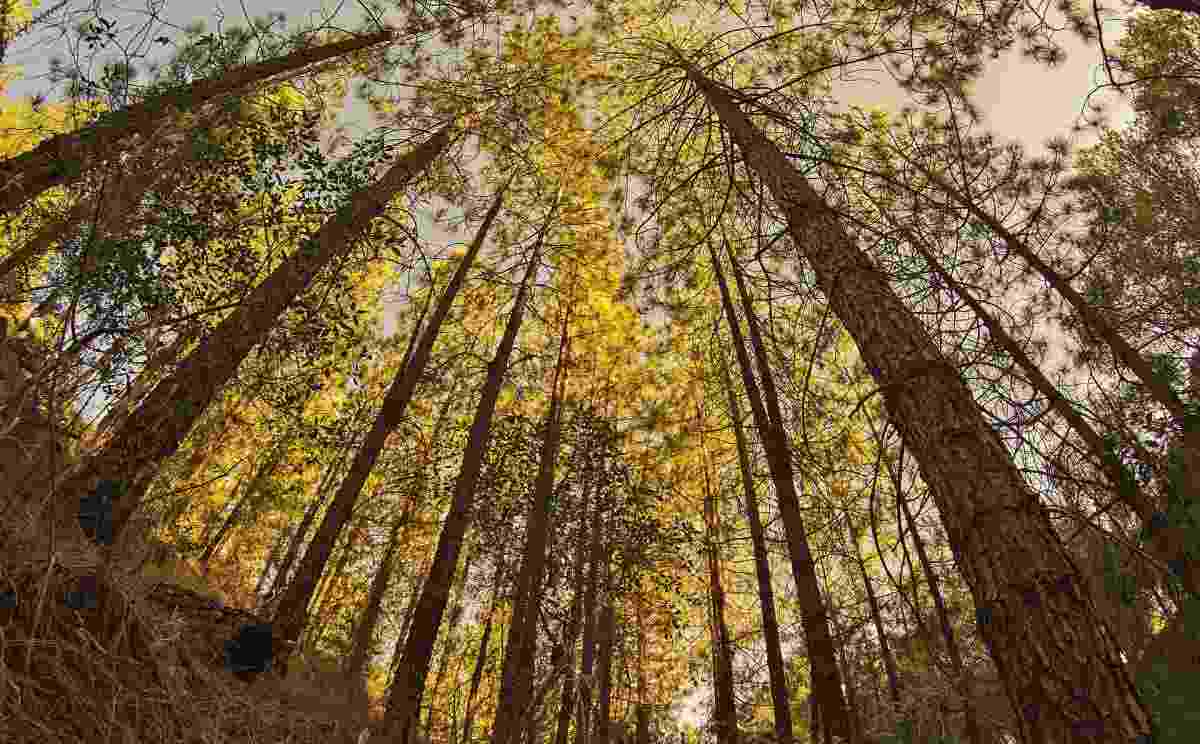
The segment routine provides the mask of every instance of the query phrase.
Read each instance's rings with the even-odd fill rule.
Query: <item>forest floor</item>
[[[363,730],[376,727],[382,715],[376,701],[351,701],[335,660],[293,654],[286,680],[268,671],[246,683],[226,666],[224,644],[246,623],[267,622],[244,607],[251,605],[224,576],[203,575],[191,562],[176,559],[148,560],[153,549],[142,542],[101,547],[87,538],[68,505],[51,504],[49,496],[29,498],[29,483],[48,481],[46,459],[70,466],[74,449],[48,437],[26,390],[20,355],[0,337],[0,469],[4,496],[0,518],[0,740],[9,744],[58,744],[227,743],[361,744]]]

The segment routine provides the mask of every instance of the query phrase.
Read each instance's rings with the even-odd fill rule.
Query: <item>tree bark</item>
[[[504,575],[504,566],[502,561],[497,564],[493,581],[493,598],[486,618],[468,693],[464,708],[464,716],[462,740],[462,744],[471,744],[474,718],[474,702],[479,690],[491,635],[496,608]]]
[[[356,194],[348,207],[339,211],[261,284],[180,365],[176,373],[156,386],[134,415],[117,430],[109,444],[91,456],[57,488],[57,503],[66,510],[105,479],[131,486],[125,478],[171,455],[209,404],[220,386],[230,379],[249,352],[265,338],[278,318],[326,264],[350,250],[356,239],[384,209],[392,197],[448,146],[452,125],[448,124],[430,139],[400,159],[378,183]],[[135,510],[147,484],[143,481],[117,499],[113,509],[114,536],[118,534]]]
[[[221,73],[218,77],[201,80],[109,114],[104,121],[80,130],[56,135],[43,141],[34,149],[0,163],[0,184],[4,185],[0,202],[0,214],[7,214],[51,187],[77,182],[92,162],[118,152],[120,143],[134,135],[148,136],[171,109],[187,111],[222,96],[242,94],[256,84],[268,83],[273,77],[393,41],[395,34],[391,29],[318,46],[303,48],[283,56]]]
[[[725,594],[721,578],[720,529],[716,494],[710,482],[703,429],[701,429],[700,441],[705,490],[704,507],[706,554],[709,580],[710,615],[713,646],[714,691],[715,703],[714,720],[717,744],[737,744],[738,737],[737,718],[733,685],[733,660],[731,639],[725,619]],[[698,422],[703,420],[703,411],[698,403],[697,408]]]
[[[612,738],[613,723],[610,718],[612,687],[612,663],[613,651],[616,639],[615,616],[613,598],[610,594],[606,599],[601,612],[598,629],[599,663],[599,683],[598,706],[596,725],[596,744],[614,744]]]
[[[607,573],[602,540],[602,522],[604,507],[602,500],[597,499],[595,504],[589,553],[589,566],[583,606],[583,635],[581,647],[580,683],[578,709],[576,720],[576,744],[591,744],[591,709],[597,629],[597,596],[602,573]]]
[[[90,222],[89,240],[111,236],[119,236],[132,219],[147,192],[168,180],[188,171],[187,165],[195,159],[199,147],[187,133],[216,126],[225,112],[217,106],[212,111],[200,114],[198,122],[189,117],[168,128],[183,132],[183,141],[175,146],[159,141],[143,142],[135,161],[124,164],[113,163],[103,175],[94,198],[82,197],[60,218],[47,220],[26,244],[0,262],[0,281],[27,264],[35,261],[71,236],[70,231],[80,225]],[[157,162],[164,145],[172,148],[165,162]]]
[[[1083,440],[1095,463],[1105,475],[1115,496],[1137,516],[1149,535],[1148,551],[1165,566],[1174,566],[1188,591],[1200,595],[1200,572],[1187,550],[1188,540],[1182,529],[1174,524],[1157,525],[1153,518],[1158,509],[1146,493],[1139,488],[1132,473],[1115,455],[1108,452],[1103,438],[1079,413],[1005,329],[967,289],[955,280],[935,258],[923,240],[904,228],[904,234],[951,290],[964,300],[985,325],[992,340],[1012,357],[1025,374],[1031,386],[1047,399],[1048,403]],[[1151,462],[1151,456],[1138,444],[1138,456],[1145,462]]]
[[[320,509],[333,478],[343,462],[352,444],[347,442],[336,457],[329,464],[319,486],[289,544],[287,552],[276,573],[267,600],[259,609],[273,617],[284,588],[288,582],[288,576],[305,540],[308,530]]]
[[[1150,733],[1150,721],[1116,647],[1046,513],[1013,464],[1002,442],[980,415],[975,402],[956,369],[946,361],[916,317],[904,306],[874,262],[846,235],[835,214],[773,144],[753,126],[722,89],[687,64],[688,73],[737,144],[749,168],[763,179],[786,216],[790,236],[807,258],[834,312],[849,332],[883,394],[888,413],[919,461],[923,478],[931,488],[959,568],[974,597],[980,633],[996,663],[1019,720],[1021,738],[1037,743],[1073,740],[1088,731],[1096,742],[1126,742]]]
[[[775,734],[778,744],[791,744],[794,734],[791,713],[791,699],[788,687],[774,599],[771,570],[762,521],[757,502],[747,440],[727,367],[722,365],[720,370],[727,397],[734,432],[747,515],[750,528],[771,691]]]
[[[827,615],[820,590],[795,487],[789,442],[779,417],[777,397],[769,394],[774,391],[770,367],[766,365],[764,355],[759,355],[759,370],[767,396],[760,397],[727,286],[715,249],[709,244],[710,256],[746,391],[767,457],[789,546],[789,557],[797,590],[808,656],[811,662],[813,690],[822,709],[821,720],[835,736],[850,738],[851,731]],[[758,336],[752,313],[746,316],[752,340]],[[761,344],[756,344],[756,354],[760,353]],[[769,407],[764,409],[764,398]]]
[[[376,419],[335,496],[302,560],[295,579],[289,584],[276,615],[276,630],[285,642],[298,638],[305,624],[305,613],[318,577],[324,569],[335,541],[351,515],[362,489],[388,438],[402,420],[432,353],[433,346],[473,263],[502,204],[504,192],[503,187],[498,193],[464,256],[439,300],[437,307],[409,362],[398,371],[385,397]]]
[[[500,345],[489,367],[488,374],[470,431],[451,505],[440,534],[431,570],[416,611],[413,630],[409,635],[388,699],[384,726],[388,736],[394,737],[399,744],[410,744],[410,732],[414,731],[435,642],[449,598],[450,585],[457,568],[462,541],[470,521],[475,489],[481,471],[497,400],[507,365],[522,319],[530,282],[540,261],[541,236],[526,270]]]
[[[565,354],[569,344],[566,321],[568,317],[564,312],[559,352],[553,379],[550,405],[545,422],[545,432],[531,508],[527,523],[522,565],[518,576],[513,608],[512,629],[508,637],[491,744],[512,744],[518,736],[517,726],[530,705],[534,660],[536,656],[537,620],[540,609],[546,560],[546,552],[551,530],[551,500],[554,490],[554,472],[559,450],[561,429],[561,409],[560,384],[563,380]]]
[[[568,744],[569,725],[574,711],[577,680],[575,672],[575,645],[582,621],[583,609],[583,598],[586,591],[584,581],[584,568],[588,552],[584,542],[584,536],[588,534],[588,522],[591,490],[585,482],[583,492],[578,534],[575,547],[573,594],[569,625],[563,642],[566,648],[564,679],[560,699],[554,744]]]
[[[456,586],[454,598],[451,605],[446,638],[440,660],[431,697],[425,732],[426,738],[432,740],[436,715],[435,705],[448,664],[451,655],[455,652],[456,636],[457,629],[463,612],[463,597],[467,584],[471,567],[477,551],[469,552],[464,561],[462,579]]]
[[[897,488],[897,498],[910,534],[912,535],[914,546],[932,598],[953,674],[958,679],[963,701],[966,739],[971,744],[982,744],[982,736],[975,711],[972,691],[973,683],[971,676],[964,663],[951,621],[947,612],[939,581],[934,571],[923,542],[907,503],[899,489],[899,478],[892,476]]]
[[[206,547],[199,560],[203,572],[207,573],[208,566],[213,556],[220,547],[228,533],[235,525],[243,509],[255,499],[264,484],[287,455],[289,442],[285,437],[268,456],[267,461],[260,467],[226,517],[218,531]]]
[[[864,582],[872,621],[880,644],[880,651],[888,682],[889,695],[892,703],[898,710],[901,700],[901,687],[893,654],[885,632],[879,604],[858,543],[860,532],[855,526],[851,515],[847,511],[845,515],[850,528],[850,537],[855,561]]]
[[[396,517],[390,530],[386,549],[380,565],[372,579],[366,606],[356,626],[351,650],[344,663],[343,672],[352,701],[356,704],[366,701],[367,694],[365,672],[372,639],[382,613],[382,603],[394,571],[395,554],[399,547],[399,538],[403,529],[410,521],[412,504],[416,499],[415,493],[410,500],[410,506]]]

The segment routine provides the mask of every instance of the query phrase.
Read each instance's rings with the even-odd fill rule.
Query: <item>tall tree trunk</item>
[[[429,568],[432,564],[432,559],[427,559],[425,563],[413,574],[409,594],[409,602],[404,611],[400,632],[397,637],[389,667],[390,677],[394,679],[401,662],[406,639],[408,638],[423,590],[428,580]]]
[[[343,673],[350,698],[355,705],[366,701],[367,689],[365,674],[372,639],[382,613],[382,603],[394,571],[395,554],[399,547],[399,539],[403,529],[410,521],[411,512],[408,507],[394,519],[383,558],[372,579],[366,606],[355,628],[352,646],[343,666]],[[415,495],[410,504],[416,500]]]
[[[540,610],[546,561],[546,553],[551,531],[551,501],[554,491],[554,472],[558,456],[561,430],[561,407],[560,384],[564,383],[563,365],[569,341],[566,331],[568,315],[564,312],[558,355],[552,385],[552,394],[545,422],[545,433],[530,512],[527,522],[522,567],[518,575],[513,607],[512,629],[507,643],[491,744],[515,744],[519,722],[529,707],[537,638],[537,621]]]
[[[947,362],[922,325],[894,293],[885,276],[844,231],[836,215],[771,142],[756,129],[722,89],[685,63],[688,74],[714,109],[751,169],[765,182],[786,216],[793,243],[805,254],[834,312],[849,332],[881,390],[889,415],[920,462],[923,478],[931,488],[958,565],[975,599],[979,627],[1018,715],[1021,737],[1039,743],[1069,740],[1085,731],[1095,734],[1094,742],[1126,742],[1150,733],[1150,721],[1117,648],[1049,518],[1011,460],[995,431],[984,421],[958,370]]]
[[[472,563],[476,555],[476,551],[469,552],[464,561],[462,579],[455,588],[455,595],[451,605],[446,638],[440,660],[431,696],[425,732],[426,738],[432,740],[434,733],[434,728],[436,713],[435,707],[450,657],[455,653],[455,646],[457,642],[457,629],[463,613],[463,597],[468,581]]]
[[[759,371],[767,395],[760,397],[729,292],[715,249],[709,244],[710,257],[745,388],[767,457],[789,546],[789,556],[797,591],[808,656],[812,667],[813,690],[822,709],[821,719],[834,736],[850,738],[851,731],[827,615],[821,594],[803,520],[800,513],[789,443],[781,421],[770,369],[763,356],[759,356]],[[758,336],[752,313],[746,316],[752,339]],[[756,344],[756,354],[762,345]],[[769,408],[762,406],[764,398]]]
[[[261,601],[272,567],[277,565],[285,545],[289,540],[289,528],[285,526],[279,530],[276,539],[268,553],[254,590],[255,604],[258,605]]]
[[[958,681],[959,690],[962,695],[966,738],[969,744],[982,744],[983,740],[974,706],[974,699],[972,694],[973,680],[964,663],[951,621],[946,608],[939,581],[935,573],[914,519],[900,489],[899,475],[892,474],[889,467],[889,474],[896,485],[898,502],[909,531],[933,601],[952,671]],[[901,450],[899,472],[903,472],[903,450]]]
[[[176,373],[156,386],[133,417],[127,420],[104,448],[91,456],[57,488],[56,502],[66,512],[61,518],[70,519],[70,506],[105,480],[117,483],[172,454],[211,401],[218,389],[230,379],[246,356],[267,335],[279,317],[327,263],[346,253],[374,218],[381,214],[393,196],[436,158],[449,144],[453,124],[446,124],[438,133],[403,157],[376,184],[355,194],[348,208],[340,210],[248,296],[180,365]],[[144,481],[120,496],[113,507],[113,535],[117,535],[135,510],[146,485]],[[288,608],[293,613],[300,596],[294,596]]]
[[[462,744],[471,744],[474,718],[474,704],[481,682],[483,670],[486,661],[497,603],[501,593],[500,589],[504,578],[504,565],[502,560],[497,564],[493,581],[493,595],[481,637],[468,694],[464,706],[464,717],[462,739]]]
[[[51,187],[76,183],[94,162],[119,152],[121,143],[134,135],[149,136],[171,110],[186,111],[223,96],[243,94],[254,85],[268,83],[277,76],[298,71],[321,62],[338,58],[392,41],[395,35],[390,29],[323,45],[299,49],[281,57],[222,72],[216,77],[197,81],[153,98],[107,114],[101,122],[77,131],[58,134],[43,141],[32,150],[0,162],[0,183],[4,186],[0,200],[0,214],[7,214]]]
[[[645,667],[647,636],[642,595],[636,597],[637,621],[637,637],[638,649],[636,663],[636,707],[635,711],[636,721],[635,744],[650,744],[650,708],[647,673]],[[733,729],[736,733],[736,716]]]
[[[715,700],[714,720],[717,744],[737,744],[738,735],[736,710],[733,685],[733,666],[732,645],[728,628],[725,619],[725,594],[721,577],[720,530],[717,501],[718,496],[710,482],[703,429],[701,428],[700,440],[705,492],[704,507],[706,554],[709,579],[710,616],[713,641],[714,694]],[[697,409],[698,423],[703,421],[703,410],[698,402]]]
[[[604,505],[602,500],[597,498],[594,511],[589,552],[589,565],[583,605],[583,635],[581,647],[580,681],[575,744],[590,744],[592,727],[591,716],[593,677],[598,619],[596,610],[599,585],[602,576],[608,572],[603,549],[602,536],[603,532],[602,523]]]
[[[342,550],[332,571],[328,572],[324,575],[320,591],[314,594],[316,605],[313,615],[318,621],[325,616],[326,609],[333,600],[336,582],[344,573],[345,567],[352,553],[351,546],[356,541],[352,533],[347,539],[342,541]],[[296,648],[305,648],[311,654],[315,654],[318,642],[327,628],[323,623],[315,627],[309,627],[304,635],[297,638]],[[282,656],[279,660],[282,666],[286,668],[287,658]]]
[[[334,477],[352,446],[349,440],[327,467],[321,482],[291,540],[286,554],[278,569],[269,592],[267,601],[259,609],[273,618],[284,588],[287,584],[291,568],[305,542],[305,538],[310,527],[321,507]]]
[[[583,493],[575,550],[572,605],[569,623],[563,642],[565,649],[565,665],[563,686],[561,691],[554,744],[568,744],[569,727],[574,709],[577,680],[575,672],[575,646],[582,622],[583,608],[583,598],[586,591],[584,580],[584,568],[589,549],[585,545],[585,536],[589,534],[588,525],[591,490],[586,482],[582,485]]]
[[[483,245],[489,229],[501,207],[504,193],[503,187],[496,196],[467,251],[442,295],[431,320],[408,363],[398,371],[386,395],[374,423],[324,517],[301,563],[295,580],[290,583],[277,612],[277,631],[284,642],[298,638],[305,624],[304,608],[308,606],[317,579],[325,567],[334,543],[351,514],[366,481],[388,438],[401,421],[431,355],[433,346],[473,263]]]
[[[871,578],[866,569],[859,545],[860,531],[855,525],[851,514],[847,511],[845,515],[850,529],[850,536],[854,559],[864,582],[871,617],[880,645],[880,651],[888,682],[889,694],[892,704],[898,708],[901,698],[901,687],[894,656],[885,632],[880,609]]]
[[[775,734],[778,744],[791,744],[794,736],[791,714],[791,700],[782,652],[772,584],[772,577],[764,530],[755,492],[748,443],[742,424],[741,416],[727,367],[723,364],[720,369],[727,398],[734,432],[747,515],[750,527],[771,690]]]
[[[1049,407],[1059,414],[1084,442],[1095,463],[1105,475],[1114,494],[1138,517],[1149,536],[1148,551],[1165,566],[1173,566],[1190,592],[1200,595],[1200,573],[1195,560],[1189,556],[1187,538],[1180,526],[1175,524],[1158,525],[1153,518],[1158,508],[1143,490],[1139,488],[1129,467],[1122,464],[1116,454],[1109,452],[1103,438],[1066,399],[1000,323],[967,288],[957,282],[937,260],[921,238],[906,229],[901,228],[904,234],[951,290],[964,300],[989,331],[989,337],[1002,349],[1009,354],[1023,371],[1032,387],[1047,399]],[[1128,435],[1127,440],[1134,446],[1143,462],[1152,463],[1152,456],[1132,437]]]
[[[226,517],[218,531],[206,547],[199,560],[203,572],[207,573],[209,563],[224,541],[226,536],[237,522],[242,512],[258,495],[264,485],[284,459],[288,451],[289,438],[285,438],[275,445],[274,451],[269,454],[266,462],[260,467]]]
[[[542,235],[540,236],[519,290],[503,336],[495,356],[489,365],[488,374],[470,431],[451,505],[440,534],[431,570],[416,611],[413,630],[410,634],[388,698],[385,729],[400,744],[410,744],[410,733],[414,730],[434,646],[448,601],[452,579],[457,568],[462,541],[469,523],[475,490],[481,471],[497,400],[507,365],[521,322],[530,283],[540,261]],[[547,227],[547,222],[542,231],[543,237]]]
[[[610,716],[612,691],[612,664],[614,647],[616,640],[614,597],[609,592],[601,609],[598,627],[599,665],[598,675],[599,679],[597,714],[595,725],[595,744],[614,744],[612,736],[614,727]],[[608,581],[608,591],[612,592],[612,583]]]

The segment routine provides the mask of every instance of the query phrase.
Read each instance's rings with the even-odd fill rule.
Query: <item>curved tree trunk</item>
[[[388,438],[402,420],[420,379],[424,372],[443,324],[502,204],[504,192],[503,187],[498,193],[478,230],[474,239],[440,298],[436,309],[409,362],[398,371],[386,395],[373,425],[350,467],[301,562],[295,580],[290,583],[276,613],[277,631],[284,642],[298,638],[305,624],[305,613],[318,577],[324,569],[334,543],[351,514],[362,489]]]
[[[348,208],[340,210],[248,296],[180,365],[176,373],[156,386],[133,416],[116,431],[110,443],[90,457],[58,487],[56,501],[68,508],[103,481],[124,482],[128,489],[113,506],[113,533],[117,536],[136,508],[146,484],[135,482],[136,492],[125,479],[171,455],[213,399],[216,391],[234,375],[244,358],[265,338],[280,316],[322,268],[351,249],[359,235],[381,214],[394,195],[427,166],[449,145],[452,125],[447,124],[427,141],[404,156],[375,184],[355,194]]]
[[[1036,742],[1071,741],[1084,731],[1094,734],[1093,742],[1124,743],[1150,733],[1150,721],[1109,632],[1100,618],[1077,570],[1033,492],[1024,481],[995,432],[986,424],[957,369],[947,362],[920,323],[893,291],[886,277],[844,231],[836,215],[772,142],[756,129],[722,89],[684,61],[689,77],[713,108],[745,159],[746,165],[764,181],[785,214],[791,239],[807,258],[836,316],[849,332],[881,390],[890,417],[917,458],[924,480],[931,488],[959,568],[974,597],[979,627],[1019,717],[1021,738]]]

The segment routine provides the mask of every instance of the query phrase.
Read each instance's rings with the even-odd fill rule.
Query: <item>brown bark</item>
[[[324,61],[338,58],[392,41],[395,32],[386,30],[318,46],[303,48],[280,57],[222,73],[219,77],[197,81],[178,89],[114,112],[105,121],[81,130],[56,135],[43,141],[34,149],[0,163],[0,182],[4,187],[0,201],[0,214],[11,212],[47,189],[76,182],[92,162],[118,151],[121,143],[133,135],[148,136],[172,108],[181,111],[192,109],[222,96],[243,93],[253,85],[266,83],[278,75],[291,73]]]
[[[947,362],[916,317],[906,308],[872,260],[846,234],[833,211],[769,140],[755,128],[721,88],[689,66],[688,72],[739,147],[748,167],[763,179],[786,216],[791,238],[808,260],[834,312],[850,334],[881,389],[889,415],[918,459],[924,480],[930,486],[958,565],[975,599],[979,627],[1019,717],[1020,735],[1035,744],[1072,740],[1089,731],[1095,742],[1126,742],[1150,733],[1150,722],[1118,651],[1047,515],[1013,463],[995,432],[986,424],[957,370]]]
[[[982,744],[982,734],[979,727],[972,694],[973,684],[971,676],[964,663],[951,621],[949,617],[939,583],[908,505],[899,488],[899,479],[893,475],[893,480],[897,487],[897,498],[910,534],[932,598],[950,663],[952,672],[957,679],[963,702],[966,740],[971,744]]]
[[[846,512],[846,518],[850,528],[851,545],[854,552],[854,558],[864,583],[871,617],[880,645],[880,650],[888,682],[889,693],[893,706],[899,706],[901,697],[899,680],[895,659],[885,632],[878,601],[869,575],[862,557],[859,542],[860,531],[856,527],[850,514]]]
[[[496,196],[467,251],[439,300],[435,312],[415,349],[411,360],[398,371],[385,397],[372,427],[354,459],[301,562],[295,579],[289,584],[276,614],[276,630],[285,642],[298,638],[305,624],[304,608],[308,607],[317,578],[323,571],[335,541],[352,513],[362,489],[388,438],[402,420],[432,353],[433,346],[473,263],[483,245],[489,229],[501,207],[504,193],[503,187]]]
[[[559,352],[553,379],[550,406],[546,415],[545,432],[531,508],[527,523],[521,570],[518,574],[513,607],[512,630],[508,636],[491,744],[509,744],[516,739],[519,722],[531,704],[532,679],[537,637],[537,620],[541,603],[547,546],[550,540],[550,510],[554,487],[554,472],[559,450],[561,429],[561,408],[560,385],[563,381],[563,364],[569,341],[566,331],[567,316],[564,312]]]
[[[1148,551],[1165,566],[1174,565],[1178,569],[1185,588],[1200,595],[1200,577],[1195,560],[1188,557],[1187,538],[1180,526],[1171,524],[1151,527],[1156,506],[1143,490],[1138,488],[1131,472],[1107,452],[1102,437],[1079,413],[1005,329],[967,289],[955,280],[936,259],[921,239],[905,228],[904,234],[950,289],[963,299],[988,329],[990,338],[1012,357],[1025,374],[1031,386],[1046,398],[1049,404],[1083,440],[1094,461],[1104,474],[1118,500],[1129,507],[1149,533]],[[1138,456],[1145,462],[1151,462],[1151,456],[1142,449]]]
[[[522,281],[500,345],[488,369],[488,374],[470,431],[451,505],[440,534],[430,573],[415,613],[413,630],[409,635],[388,699],[384,724],[387,735],[397,737],[398,744],[408,744],[416,723],[434,646],[449,599],[452,577],[456,571],[462,542],[469,523],[476,485],[479,479],[487,446],[496,403],[523,314],[530,283],[540,261],[540,237]]]
[[[278,534],[267,555],[254,590],[255,604],[260,604],[272,566],[276,565],[280,558],[286,544],[289,540],[289,531],[286,526],[278,530]]]
[[[446,638],[440,658],[438,670],[433,687],[425,730],[426,739],[432,739],[435,727],[436,711],[434,705],[438,698],[450,657],[456,653],[457,635],[457,629],[463,613],[463,596],[469,578],[471,567],[477,552],[473,551],[468,553],[464,561],[462,579],[455,588],[455,595],[451,605]]]
[[[716,501],[717,496],[710,482],[704,438],[702,427],[700,441],[705,490],[704,507],[706,554],[709,579],[710,611],[710,627],[713,644],[714,695],[715,699],[714,722],[717,744],[737,744],[738,737],[737,718],[733,685],[733,660],[731,639],[725,619],[725,593],[721,578],[720,527]],[[698,423],[703,420],[703,412],[698,403]]]
[[[382,602],[394,572],[395,554],[399,547],[399,539],[403,529],[410,521],[411,512],[407,509],[394,519],[383,558],[372,579],[366,606],[356,625],[351,650],[344,663],[343,672],[349,695],[354,703],[365,702],[367,695],[365,672],[372,639],[382,613]]]
[[[361,532],[357,536],[352,532],[341,544],[342,549],[332,571],[326,572],[320,587],[314,594],[316,606],[312,616],[319,621],[326,616],[327,610],[334,600],[337,581],[345,574],[345,568],[352,553],[351,545],[362,542]],[[304,648],[311,654],[315,654],[319,642],[326,630],[326,624],[320,624],[315,627],[309,626],[306,633],[297,639],[297,648]],[[287,669],[287,657],[282,657],[280,661],[283,668]]]
[[[112,163],[102,176],[96,195],[79,198],[66,214],[43,224],[27,243],[0,262],[0,280],[37,259],[69,237],[71,232],[81,225],[90,223],[88,240],[121,235],[134,216],[146,193],[152,188],[187,171],[186,165],[194,159],[198,149],[197,144],[185,135],[184,141],[173,147],[165,162],[159,162],[163,146],[172,147],[160,137],[143,143],[134,159],[127,163]],[[178,131],[184,127],[189,131],[202,127],[207,128],[216,125],[225,111],[217,107],[212,111],[202,115],[199,123],[188,116],[178,124],[168,125],[167,129]]]
[[[710,255],[744,385],[767,457],[789,546],[789,557],[797,590],[808,656],[811,664],[814,694],[822,708],[821,719],[834,736],[850,738],[851,731],[827,615],[799,506],[788,438],[782,426],[770,370],[761,351],[761,344],[754,344],[766,396],[760,397],[727,286],[715,251],[710,244]],[[747,318],[752,340],[758,337],[751,312]],[[764,408],[764,398],[769,408]]]
[[[727,396],[731,420],[734,432],[747,515],[750,528],[771,691],[775,734],[778,744],[791,744],[794,734],[791,713],[791,700],[788,688],[775,605],[771,571],[762,521],[757,502],[749,453],[749,444],[742,425],[741,415],[727,367],[722,365],[720,371]]]
[[[591,715],[593,679],[598,618],[596,608],[600,580],[607,571],[602,539],[603,502],[597,498],[592,524],[588,574],[583,603],[583,635],[581,647],[580,681],[575,744],[591,744]]]
[[[324,501],[333,478],[347,455],[351,445],[348,441],[340,450],[339,454],[328,465],[319,486],[291,540],[284,558],[280,564],[269,592],[267,601],[259,608],[267,614],[273,617],[284,588],[287,584],[291,568],[299,554],[301,548],[304,544],[307,533]]]
[[[616,640],[615,611],[611,594],[605,598],[598,625],[599,668],[598,672],[599,680],[597,715],[595,726],[595,744],[613,744],[613,723],[610,717],[612,690],[612,664],[614,647]]]
[[[648,698],[648,681],[645,667],[647,635],[642,597],[640,594],[636,597],[638,644],[636,664],[636,702],[635,713],[636,719],[635,744],[650,744],[650,702]],[[733,729],[736,733],[736,716]]]
[[[583,598],[586,591],[584,581],[584,568],[588,552],[584,542],[584,536],[588,534],[588,521],[591,489],[584,483],[579,525],[575,549],[573,594],[569,624],[563,640],[565,647],[565,666],[563,686],[561,691],[554,744],[568,744],[569,727],[574,710],[577,679],[575,672],[575,644],[582,623],[583,607]]]
[[[493,598],[485,622],[484,629],[482,633],[468,694],[464,706],[464,716],[462,740],[464,744],[470,744],[474,719],[474,703],[480,686],[490,640],[497,603],[500,595],[500,588],[504,579],[504,566],[502,561],[497,564],[493,581]]]
[[[409,635],[419,602],[425,585],[428,580],[428,569],[431,564],[431,558],[426,561],[411,577],[411,587],[409,591],[409,601],[404,611],[400,632],[397,637],[389,667],[390,675],[394,677],[400,665],[406,640]]]
[[[199,560],[202,572],[207,573],[209,563],[229,532],[236,524],[243,510],[260,492],[267,479],[271,477],[288,452],[288,441],[285,437],[268,456],[267,460],[257,471],[223,522],[221,526],[205,548]]]
[[[381,214],[393,196],[436,158],[448,146],[452,125],[447,124],[430,139],[398,160],[379,182],[355,195],[350,206],[338,212],[261,284],[181,363],[175,374],[155,387],[133,416],[116,431],[110,443],[90,457],[59,486],[55,501],[66,507],[74,503],[104,480],[119,481],[172,454],[212,400],[217,390],[232,377],[245,357],[270,331],[274,323],[324,266],[348,251],[374,218]],[[144,481],[117,499],[113,510],[114,534],[118,534],[137,506],[146,485]]]

